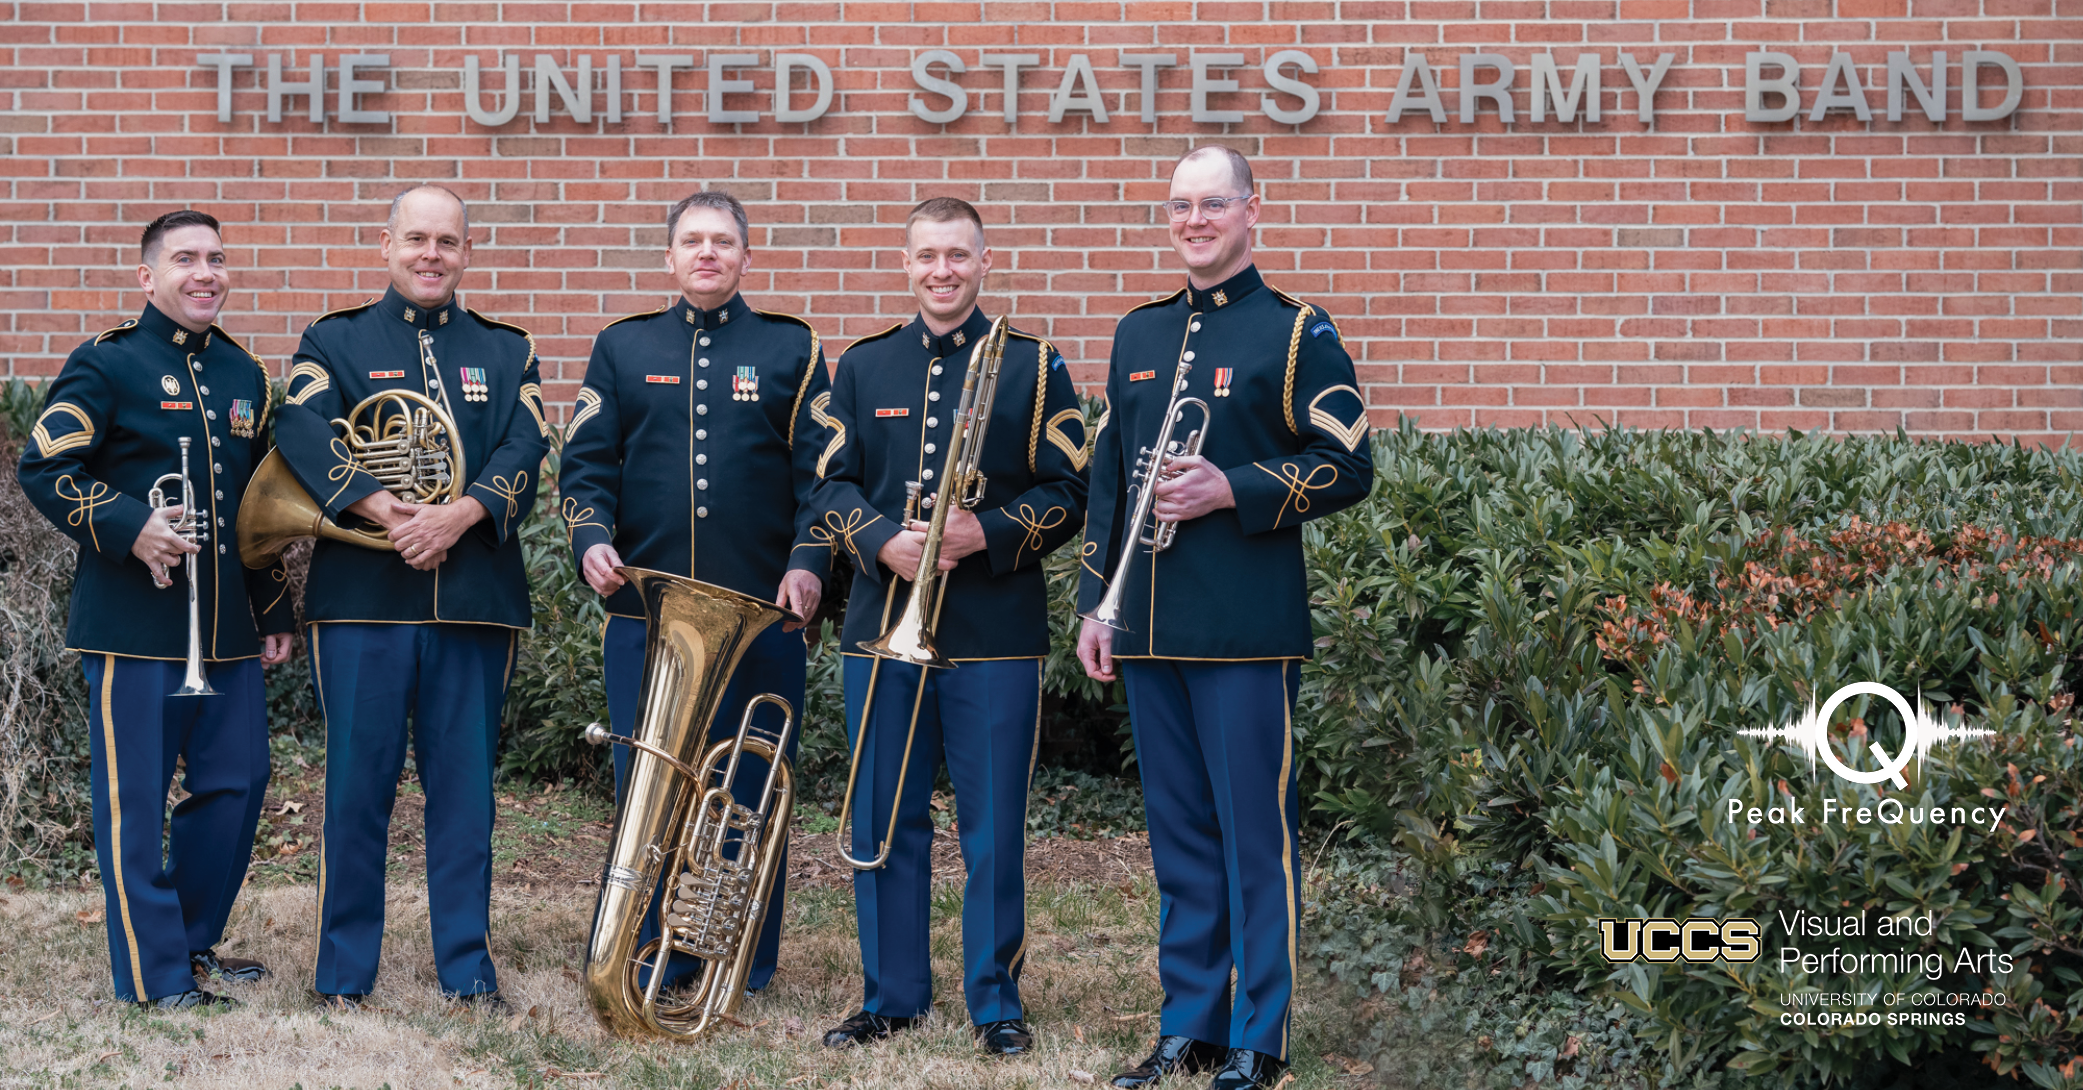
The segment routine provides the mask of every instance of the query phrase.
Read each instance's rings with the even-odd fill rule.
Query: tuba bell
[[[582,976],[585,997],[604,1028],[620,1036],[658,1035],[691,1041],[730,1017],[742,998],[787,833],[794,795],[792,770],[784,755],[795,716],[786,699],[763,693],[749,701],[734,738],[705,745],[708,731],[732,673],[757,634],[776,621],[797,619],[791,613],[757,598],[688,578],[626,566],[616,569],[636,590],[645,608],[646,640],[640,710],[632,738],[613,736],[598,722],[585,728],[587,741],[628,745],[634,750],[616,815]],[[739,805],[730,789],[741,761],[747,755],[768,761],[768,772],[757,807]],[[704,959],[694,987],[673,997],[660,994],[665,965],[675,951]],[[784,718],[778,733],[753,729],[753,713],[764,704],[777,705]],[[658,937],[639,944],[640,929],[648,915],[659,922]]]
[[[468,483],[462,439],[452,416],[439,402],[412,390],[384,390],[357,403],[346,417],[331,421],[352,465],[374,477],[387,492],[409,503],[447,503],[461,497]],[[235,528],[241,562],[254,570],[271,565],[291,543],[304,538],[322,538],[385,551],[394,547],[381,527],[342,526],[334,522],[295,477],[278,447],[267,455],[256,470],[243,497]]]

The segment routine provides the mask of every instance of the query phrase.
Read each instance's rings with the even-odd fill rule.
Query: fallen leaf
[[[1569,1059],[1578,1056],[1581,1050],[1581,1039],[1574,1035],[1567,1037],[1565,1045],[1558,1054],[1558,1059]]]
[[[83,926],[90,926],[102,923],[105,918],[103,910],[98,909],[82,910],[75,913],[76,921]]]
[[[1477,931],[1472,934],[1463,949],[1469,956],[1480,957],[1487,949],[1489,939],[1485,931]]]
[[[285,799],[274,813],[279,815],[299,813],[305,809],[305,804],[294,800]]]
[[[1081,1025],[1074,1024],[1073,1029],[1075,1039],[1081,1043],[1085,1043],[1085,1035]]]
[[[106,1051],[98,1055],[87,1065],[89,1068],[97,1066],[107,1059],[121,1055],[121,1049]]]
[[[1091,1084],[1095,1082],[1095,1077],[1092,1073],[1077,1069],[1071,1069],[1068,1073],[1068,1077],[1074,1082],[1082,1084]]]

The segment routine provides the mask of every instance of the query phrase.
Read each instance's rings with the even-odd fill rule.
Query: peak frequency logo
[[[1813,764],[1818,758],[1841,779],[1855,784],[1875,784],[1887,780],[1899,789],[1908,787],[1901,771],[1913,760],[1920,762],[1936,743],[1992,736],[1994,732],[1985,728],[1949,727],[1934,716],[1920,699],[1914,710],[1901,694],[1883,683],[1857,682],[1840,688],[1828,698],[1819,710],[1812,703],[1805,715],[1783,726],[1743,729],[1738,733],[1755,738],[1784,741],[1801,747]],[[1899,712],[1904,724],[1904,741],[1900,752],[1892,756],[1877,742],[1869,743],[1869,750],[1882,767],[1871,771],[1854,770],[1839,759],[1829,739],[1829,726],[1832,715],[1846,700],[1859,695],[1871,695],[1883,698]]]

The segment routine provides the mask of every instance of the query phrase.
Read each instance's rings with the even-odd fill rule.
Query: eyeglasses
[[[1197,202],[1204,217],[1211,221],[1221,219],[1231,205],[1246,202],[1253,196],[1248,194],[1234,197],[1208,197]],[[1174,221],[1184,221],[1189,217],[1196,203],[1183,200],[1169,200],[1159,203],[1159,207]]]

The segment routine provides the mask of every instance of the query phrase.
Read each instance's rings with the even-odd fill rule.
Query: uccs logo
[[[1674,919],[1599,919],[1598,924],[1601,954],[1609,962],[1630,962],[1640,959],[1663,963],[1679,961],[1710,962],[1718,959],[1745,964],[1761,958],[1760,923],[1749,919],[1690,918],[1682,921]]]

